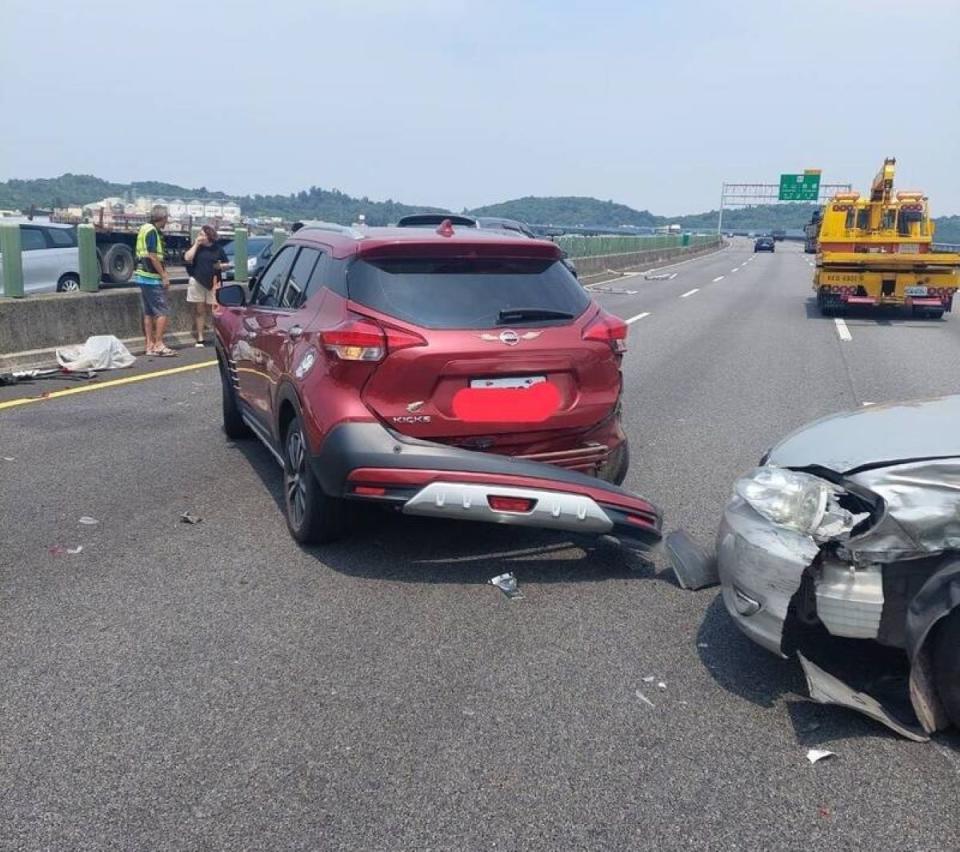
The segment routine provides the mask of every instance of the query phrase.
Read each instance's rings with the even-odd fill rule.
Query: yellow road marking
[[[23,398],[16,399],[0,402],[0,410],[46,401],[61,397],[114,387],[150,379],[172,375],[217,365],[216,359],[209,361],[120,378],[98,383],[65,389],[51,392],[44,396]]]

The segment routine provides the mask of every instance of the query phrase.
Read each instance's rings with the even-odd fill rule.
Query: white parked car
[[[79,269],[79,253],[76,232],[74,226],[36,222],[20,223],[24,288],[24,294],[35,294],[47,292],[65,292],[78,290],[80,282]],[[0,279],[2,279],[2,255],[0,255]]]

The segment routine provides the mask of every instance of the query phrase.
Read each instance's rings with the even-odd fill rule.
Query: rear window
[[[435,329],[456,329],[490,328],[501,324],[500,315],[503,311],[525,309],[562,312],[577,318],[587,307],[591,301],[581,286],[561,262],[551,259],[443,258],[437,259],[398,258],[396,259],[358,260],[350,266],[347,279],[349,296],[354,301],[402,320]],[[510,326],[562,324],[571,320],[539,319],[523,320],[510,319]]]

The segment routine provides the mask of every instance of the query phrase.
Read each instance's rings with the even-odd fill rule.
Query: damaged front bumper
[[[925,460],[873,467],[843,477],[824,470],[833,488],[846,488],[873,501],[869,513],[852,518],[857,522],[830,535],[807,534],[770,521],[737,493],[724,510],[717,538],[717,566],[725,606],[738,627],[756,643],[783,657],[799,651],[795,631],[814,626],[835,637],[872,640],[905,651],[910,664],[909,699],[917,718],[915,726],[888,711],[877,700],[843,684],[827,671],[803,660],[813,699],[858,709],[914,740],[947,725],[930,672],[928,639],[935,623],[953,609],[960,569],[953,568],[960,545],[960,459]]]

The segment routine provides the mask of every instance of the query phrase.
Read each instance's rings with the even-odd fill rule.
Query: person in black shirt
[[[217,243],[218,234],[211,225],[203,225],[193,244],[185,253],[184,258],[189,276],[186,300],[194,305],[196,347],[204,347],[204,330],[206,317],[216,303],[215,292],[220,285],[222,267],[229,262],[223,250]]]

